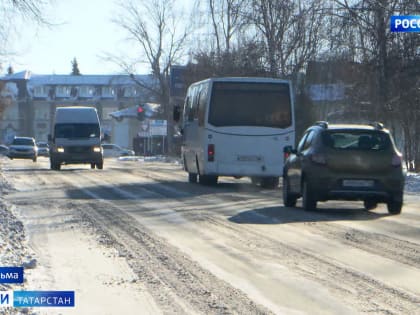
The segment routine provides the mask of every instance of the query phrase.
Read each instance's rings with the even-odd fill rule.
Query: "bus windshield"
[[[224,126],[257,126],[277,128],[285,128],[292,125],[292,113],[289,86],[287,83],[263,83],[241,82],[214,82],[209,111],[209,117],[208,121],[211,125],[219,127]]]
[[[100,136],[100,129],[98,124],[82,123],[67,123],[63,124],[57,124],[55,127],[55,137],[60,138],[94,138]]]

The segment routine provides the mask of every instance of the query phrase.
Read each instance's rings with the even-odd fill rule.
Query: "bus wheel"
[[[260,178],[256,177],[251,177],[251,180],[252,184],[257,185],[259,185],[261,181]]]
[[[216,185],[218,180],[218,176],[206,175],[200,175],[199,178],[199,183],[205,185]]]
[[[188,181],[191,183],[197,183],[197,174],[195,173],[188,173]]]
[[[279,178],[277,177],[266,177],[261,179],[261,187],[264,188],[270,189],[274,189],[278,186],[279,182]]]

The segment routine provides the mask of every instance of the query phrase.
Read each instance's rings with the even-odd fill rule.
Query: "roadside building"
[[[133,77],[129,75],[40,75],[26,71],[0,77],[1,81],[6,83],[9,89],[4,89],[3,93],[7,93],[8,102],[4,107],[0,117],[0,142],[7,144],[14,135],[21,135],[34,137],[38,141],[46,141],[48,136],[51,132],[52,121],[56,107],[63,106],[92,106],[97,108],[102,127],[103,135],[112,143],[112,118],[109,114],[116,111],[145,102],[151,102],[155,101],[149,90],[140,86],[135,81],[143,83],[147,86],[151,86],[154,81],[150,75],[138,75]]]

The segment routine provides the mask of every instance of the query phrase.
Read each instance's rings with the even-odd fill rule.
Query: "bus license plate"
[[[346,187],[373,187],[374,185],[374,181],[372,180],[343,180],[343,186]]]
[[[238,161],[245,161],[250,162],[257,161],[261,161],[261,157],[260,156],[248,155],[242,155],[237,157]]]

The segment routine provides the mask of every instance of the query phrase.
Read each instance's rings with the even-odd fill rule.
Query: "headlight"
[[[95,147],[94,146],[93,151],[98,153],[101,152],[101,148],[99,147]]]
[[[57,150],[58,153],[64,153],[64,148],[62,147],[58,147]]]

